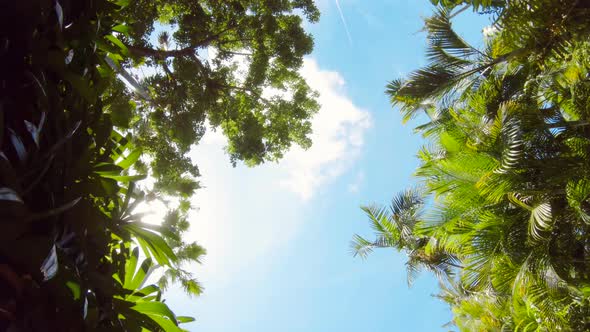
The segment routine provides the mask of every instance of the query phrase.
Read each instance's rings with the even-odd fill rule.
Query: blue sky
[[[167,301],[177,314],[195,316],[197,321],[185,327],[192,331],[237,332],[414,331],[448,331],[441,326],[452,318],[447,306],[430,295],[437,292],[436,281],[424,272],[411,289],[407,287],[403,254],[388,250],[377,251],[365,261],[350,255],[349,244],[354,233],[370,236],[371,231],[359,205],[371,203],[386,203],[396,192],[413,183],[411,176],[417,164],[415,154],[422,142],[420,137],[412,133],[413,124],[402,125],[398,111],[392,109],[383,91],[387,81],[403,75],[424,64],[425,35],[421,33],[422,19],[432,12],[429,0],[340,0],[341,16],[335,0],[318,0],[317,4],[322,12],[320,23],[306,27],[315,37],[315,51],[306,60],[302,72],[312,87],[320,92],[322,108],[314,120],[314,145],[308,152],[293,148],[281,162],[250,169],[242,166],[232,168],[223,150],[224,140],[218,133],[208,133],[192,155],[203,175],[201,181],[206,187],[198,192],[193,203],[198,208],[192,215],[191,238],[207,248],[208,254],[202,266],[192,267],[206,288],[202,297],[190,299],[177,290],[167,292]],[[478,41],[486,21],[467,12],[458,17],[457,27],[471,41]],[[346,21],[348,33],[343,23],[342,15]]]

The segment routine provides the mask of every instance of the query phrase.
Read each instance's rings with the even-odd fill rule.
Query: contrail
[[[350,45],[352,45],[352,40],[348,26],[344,16],[340,5],[339,0],[335,0],[336,5],[341,18],[343,24],[349,41]]]

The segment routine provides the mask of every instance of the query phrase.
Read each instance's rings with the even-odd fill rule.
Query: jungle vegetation
[[[0,331],[183,331],[182,325],[195,319],[173,312],[161,294],[172,282],[181,285],[189,296],[200,295],[202,287],[186,266],[200,261],[206,249],[182,239],[190,226],[191,196],[199,189],[198,166],[188,153],[207,130],[220,130],[227,138],[229,163],[253,166],[280,159],[291,146],[310,147],[311,119],[319,107],[315,95],[297,71],[313,47],[313,39],[302,27],[305,21],[316,22],[320,15],[312,0],[196,0],[150,1],[104,0],[37,0],[5,2],[0,19]],[[387,85],[388,96],[407,122],[423,113],[429,120],[415,129],[429,142],[418,152],[417,186],[398,193],[388,207],[363,207],[377,235],[375,239],[353,238],[353,252],[364,257],[374,249],[386,247],[406,252],[409,283],[420,270],[430,270],[440,279],[440,298],[449,304],[455,316],[451,324],[465,331],[590,331],[590,110],[590,2],[582,0],[430,0],[437,7],[433,16],[425,20],[428,65]],[[493,18],[481,48],[473,47],[452,29],[453,17],[466,9]],[[155,199],[168,202],[169,211],[160,224],[145,223],[136,207]]]
[[[408,279],[410,283],[421,269],[431,271],[438,277],[441,289],[439,297],[450,305],[454,316],[451,324],[463,331],[590,331],[590,121],[590,2],[576,0],[434,1],[438,9],[424,22],[428,40],[426,66],[388,84],[387,93],[406,121],[424,113],[429,120],[415,128],[428,142],[417,153],[420,163],[415,175],[419,184],[396,195],[389,206],[368,206],[363,208],[376,235],[373,240],[355,236],[352,245],[354,254],[365,256],[376,248],[392,248],[407,253]],[[452,29],[452,17],[467,8],[492,17],[492,26],[488,26],[483,48],[474,48]]]
[[[203,1],[37,0],[3,2],[0,20],[0,331],[184,331],[180,324],[195,320],[175,313],[165,303],[161,292],[171,283],[179,283],[189,295],[199,295],[202,287],[186,267],[191,263],[198,263],[206,251],[196,243],[187,243],[182,239],[189,226],[190,196],[199,188],[197,164],[186,154],[200,140],[207,127],[223,131],[228,140],[227,152],[231,162],[252,165],[279,158],[293,144],[309,147],[310,119],[317,109],[316,97],[298,73],[304,55],[312,52],[313,40],[302,28],[303,20],[318,21],[319,13],[311,0],[276,1],[260,0]],[[159,225],[144,222],[136,207],[153,199],[167,200],[169,211]],[[268,88],[285,92],[266,96]]]

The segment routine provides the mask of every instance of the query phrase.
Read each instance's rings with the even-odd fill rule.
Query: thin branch
[[[218,45],[222,45],[237,42],[253,41],[256,39],[252,38],[242,38],[238,39],[234,39],[222,41],[219,42]]]
[[[253,56],[253,54],[251,53],[236,52],[230,51],[223,49],[219,49],[219,52],[222,53],[234,55],[243,56]]]
[[[165,72],[168,76],[170,80],[176,83],[177,81],[174,75],[169,68],[166,62],[166,60],[163,60],[161,64]]]
[[[247,92],[251,94],[267,105],[267,106],[270,105],[270,101],[264,98],[257,92],[252,89],[244,87],[229,85],[224,85],[220,84],[217,86],[224,88],[226,88],[232,90],[237,90]]]
[[[165,59],[169,57],[177,57],[188,56],[195,53],[197,47],[200,47],[197,45],[192,45],[186,48],[181,49],[177,50],[162,50],[150,48],[148,47],[127,45],[128,48],[131,54],[136,56],[143,57],[152,57],[158,59]]]

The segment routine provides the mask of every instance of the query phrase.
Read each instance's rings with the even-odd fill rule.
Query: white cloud
[[[365,178],[365,173],[362,171],[358,171],[355,178],[348,186],[348,190],[349,192],[354,194],[358,193],[362,186],[364,182]]]
[[[243,166],[231,167],[227,155],[222,151],[227,141],[219,132],[208,132],[200,143],[192,152],[192,157],[199,166],[205,188],[198,190],[193,204],[200,210],[192,214],[191,240],[196,240],[206,248],[208,253],[203,266],[196,270],[206,287],[213,281],[218,285],[228,280],[232,273],[265,273],[261,271],[249,271],[254,261],[270,259],[269,255],[294,237],[301,228],[303,220],[302,209],[313,196],[351,168],[360,155],[365,133],[372,123],[369,113],[355,105],[346,94],[344,78],[337,72],[322,70],[314,59],[306,59],[301,72],[312,88],[319,92],[321,108],[312,121],[313,132],[312,136],[313,146],[307,150],[292,148],[279,163],[270,163],[253,168]]]
[[[313,146],[307,150],[296,148],[287,153],[281,165],[285,170],[286,175],[280,182],[282,186],[296,193],[305,200],[311,198],[319,187],[328,183],[345,172],[358,157],[362,147],[365,132],[371,125],[371,119],[368,112],[356,106],[344,92],[345,81],[338,72],[321,70],[314,59],[306,59],[301,73],[311,87],[320,93],[319,102],[322,108],[312,121],[313,132],[312,136]]]
[[[312,147],[306,150],[296,146],[289,151],[279,163],[262,166],[279,172],[279,185],[307,200],[311,198],[319,187],[330,182],[345,172],[359,156],[363,145],[365,132],[371,127],[371,118],[369,112],[356,106],[346,94],[345,89],[345,81],[338,72],[321,70],[314,59],[306,58],[300,72],[312,89],[316,90],[319,94],[320,111],[315,115],[312,121]],[[225,145],[225,139],[221,132],[207,132],[201,143],[207,145]],[[277,93],[269,90],[264,93]]]

